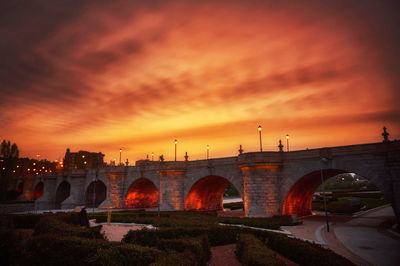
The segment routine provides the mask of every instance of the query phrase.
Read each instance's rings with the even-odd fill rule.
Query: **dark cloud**
[[[9,125],[6,134],[13,135],[25,130],[40,137],[40,133],[61,134],[72,139],[74,134],[86,132],[89,136],[98,128],[106,128],[110,125],[123,125],[129,121],[143,121],[145,116],[159,119],[150,123],[160,123],[172,117],[183,117],[198,114],[199,125],[192,117],[190,122],[183,119],[180,123],[187,123],[187,127],[182,129],[181,124],[167,129],[163,134],[170,137],[179,133],[190,136],[219,135],[224,127],[241,128],[263,121],[285,127],[277,118],[296,111],[296,121],[291,121],[291,126],[301,128],[314,124],[329,126],[328,120],[338,124],[387,122],[398,125],[400,109],[397,102],[400,97],[400,10],[398,1],[328,1],[308,1],[307,5],[297,1],[204,1],[200,2],[176,1],[27,1],[17,0],[0,2],[0,122]],[[214,113],[206,125],[202,113]],[[147,136],[137,137],[136,141],[150,141]],[[35,117],[37,123],[30,124],[29,116]]]

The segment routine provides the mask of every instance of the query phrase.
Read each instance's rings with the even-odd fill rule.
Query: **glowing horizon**
[[[190,160],[206,158],[206,146],[210,145],[210,158],[237,155],[240,143],[245,152],[259,151],[258,125],[262,125],[263,151],[276,151],[279,139],[286,148],[286,134],[290,134],[290,150],[377,142],[381,141],[382,126],[387,126],[391,139],[400,139],[400,71],[398,26],[400,22],[395,1],[386,3],[340,1],[322,4],[318,1],[310,1],[306,7],[292,0],[279,3],[267,1],[203,1],[199,3],[184,1],[170,1],[158,2],[129,1],[74,3],[67,1],[40,3],[32,1],[23,5],[4,3],[0,5],[7,13],[3,15],[0,46],[0,85],[1,97],[0,106],[1,138],[17,143],[22,155],[33,158],[40,153],[42,159],[61,159],[68,147],[73,152],[81,150],[104,153],[106,162],[119,157],[119,147],[123,149],[122,162],[129,158],[130,165],[154,152],[154,159],[163,154],[166,160],[174,160],[174,139],[178,140],[177,160],[183,160],[186,151]]]

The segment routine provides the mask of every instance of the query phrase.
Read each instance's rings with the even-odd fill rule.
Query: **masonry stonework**
[[[213,180],[226,180],[233,184],[239,192],[244,202],[246,216],[268,217],[301,209],[305,214],[310,206],[309,197],[321,182],[320,173],[322,172],[324,181],[338,173],[355,173],[367,179],[381,190],[385,197],[390,201],[399,220],[400,214],[400,141],[387,142],[284,152],[262,152],[244,153],[234,157],[192,161],[164,162],[143,161],[135,166],[125,166],[102,168],[98,170],[75,170],[52,175],[29,177],[21,177],[19,181],[27,183],[20,200],[32,200],[33,191],[36,184],[40,181],[44,183],[43,195],[35,201],[35,209],[54,209],[57,189],[63,181],[67,182],[71,187],[69,196],[60,204],[63,209],[85,204],[85,194],[88,186],[96,178],[100,180],[105,184],[107,191],[106,199],[98,207],[125,208],[124,204],[129,188],[136,180],[143,178],[152,182],[160,193],[160,208],[165,211],[184,210],[186,200],[192,188],[201,180],[209,180],[201,183],[202,188],[209,186],[211,191],[221,193],[219,188],[213,191],[212,186],[218,185]],[[222,196],[207,196],[207,189],[202,189],[203,198],[207,200],[221,200]],[[221,206],[217,203],[210,205],[208,201],[209,206]],[[292,196],[296,201],[289,202]],[[218,183],[225,185],[226,181]],[[307,198],[300,195],[308,195]]]

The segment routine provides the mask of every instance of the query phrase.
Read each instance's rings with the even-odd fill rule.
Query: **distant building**
[[[100,152],[99,153],[84,151],[72,152],[71,153],[69,148],[67,148],[65,156],[63,163],[64,167],[64,169],[68,170],[77,169],[94,169],[99,168],[104,166],[104,156],[105,155]]]

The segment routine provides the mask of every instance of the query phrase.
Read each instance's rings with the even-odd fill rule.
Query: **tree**
[[[0,153],[0,157],[7,158],[18,158],[19,156],[19,151],[17,146],[14,142],[11,146],[11,142],[9,141],[3,140],[3,141],[1,144]]]
[[[16,165],[18,161],[19,151],[17,145],[13,142],[12,146],[10,141],[3,140],[0,147],[1,166],[0,171],[1,171],[0,180],[0,186],[1,198],[5,201],[6,197],[9,182],[14,172]]]

